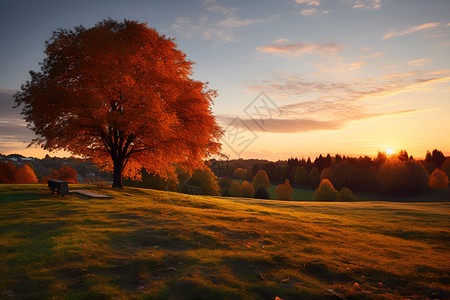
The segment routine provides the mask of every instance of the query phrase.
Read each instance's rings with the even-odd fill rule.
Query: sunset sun
[[[391,148],[387,148],[385,151],[386,154],[388,155],[392,155],[394,152]]]

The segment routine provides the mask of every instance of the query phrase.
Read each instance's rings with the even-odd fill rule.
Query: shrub
[[[286,179],[284,184],[279,184],[276,189],[276,199],[281,200],[291,200],[292,198],[292,192],[293,190],[290,184],[288,179]]]
[[[308,178],[308,184],[313,188],[317,188],[320,182],[320,174],[318,169],[314,167],[314,169],[313,167],[309,173]]]
[[[327,179],[323,179],[320,183],[319,187],[317,189],[314,194],[314,200],[317,201],[336,201],[336,196],[337,192],[330,181]]]
[[[240,197],[241,195],[241,190],[239,182],[233,180],[228,190],[229,196],[234,197]]]
[[[356,199],[352,193],[353,192],[349,189],[347,188],[343,188],[337,193],[336,197],[336,201],[347,202],[351,202],[356,201]]]
[[[258,170],[257,174],[255,175],[253,179],[253,183],[252,183],[255,190],[256,192],[260,186],[264,186],[262,187],[267,188],[270,186],[270,182],[266,172],[263,170]]]
[[[443,171],[437,169],[436,168],[430,176],[429,181],[429,185],[431,188],[438,189],[446,188],[448,186],[449,182],[448,178]]]
[[[264,186],[261,186],[255,191],[254,198],[261,199],[269,199],[270,197],[269,193],[268,192]]]
[[[255,189],[254,191],[253,185],[246,181],[243,181],[240,188],[241,190],[241,195],[242,197],[251,198],[255,193]]]

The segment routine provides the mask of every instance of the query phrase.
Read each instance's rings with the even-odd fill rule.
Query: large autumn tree
[[[62,149],[86,157],[114,172],[113,187],[122,187],[122,175],[137,178],[142,167],[165,178],[174,168],[175,163],[189,171],[203,166],[202,159],[219,152],[221,132],[211,111],[211,105],[216,93],[208,88],[207,84],[191,79],[193,62],[186,59],[186,55],[178,49],[173,40],[160,35],[153,29],[148,28],[145,23],[125,20],[121,22],[107,19],[88,29],[82,26],[70,30],[62,29],[55,31],[46,44],[45,57],[38,72],[30,71],[31,79],[24,84],[15,96],[16,106],[22,106],[22,113],[29,126],[38,136],[33,142],[48,150]]]

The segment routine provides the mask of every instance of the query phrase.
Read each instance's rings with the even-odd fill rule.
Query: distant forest
[[[263,170],[266,174],[271,184],[285,183],[287,179],[291,186],[295,187],[315,190],[324,179],[329,180],[336,189],[347,188],[357,192],[380,193],[398,195],[413,195],[425,192],[433,185],[432,180],[437,180],[437,184],[445,184],[445,176],[447,184],[450,176],[450,157],[445,157],[442,151],[436,149],[427,152],[424,160],[416,160],[404,150],[389,156],[381,152],[374,158],[367,156],[353,157],[342,155],[320,155],[313,160],[311,158],[301,159],[292,157],[286,160],[273,161],[253,159],[218,160],[212,159],[207,162],[204,170],[198,170],[192,174],[187,174],[179,167],[177,171],[177,178],[168,180],[148,173],[144,170],[141,171],[141,180],[124,179],[124,185],[139,187],[185,192],[189,192],[179,186],[185,183],[202,188],[202,193],[228,196],[228,190],[234,180],[252,182],[258,171]],[[108,182],[112,181],[112,175],[102,171],[89,160],[72,157],[68,158],[51,157],[47,155],[44,159],[35,159],[27,158],[17,154],[5,155],[0,155],[0,181],[7,183],[7,178],[12,176],[5,173],[6,163],[17,165],[17,170],[26,165],[35,173],[38,182],[45,183],[47,178],[54,177],[69,171],[76,172],[73,182],[85,183]]]

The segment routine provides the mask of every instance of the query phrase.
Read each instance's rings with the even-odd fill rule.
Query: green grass
[[[88,189],[113,196],[113,199],[92,199],[76,195],[53,197],[45,185],[0,185],[0,298],[68,298],[220,299],[336,299],[340,297],[348,299],[444,299],[450,297],[449,253],[450,203],[406,203],[382,202],[330,203],[194,196],[135,188],[121,190],[101,189],[90,186],[77,186],[77,189]]]

